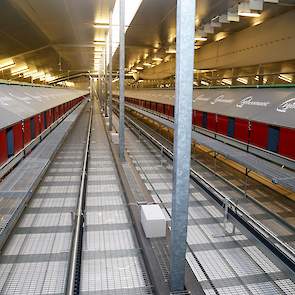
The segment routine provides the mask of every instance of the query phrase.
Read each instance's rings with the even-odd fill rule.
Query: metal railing
[[[220,204],[223,205],[225,212],[225,218],[228,212],[229,213],[249,228],[251,228],[255,235],[259,237],[262,241],[284,261],[285,261],[292,270],[295,271],[295,250],[287,244],[281,240],[270,230],[260,222],[251,216],[247,211],[242,208],[237,204],[231,200],[231,198],[219,190],[210,183],[202,176],[193,169],[190,169],[191,174],[191,178],[200,185],[212,196],[219,201]],[[152,136],[135,122],[127,116],[126,117],[127,121],[155,146],[163,153],[170,158],[173,162],[173,153],[159,141]]]
[[[78,294],[79,292],[80,275],[80,271],[81,263],[80,265],[83,230],[85,202],[87,175],[88,160],[90,140],[91,133],[92,119],[93,108],[91,106],[87,135],[87,139],[85,147],[81,180],[79,195],[77,206],[74,218],[74,222],[70,252],[70,256],[68,266],[65,294],[69,295]]]

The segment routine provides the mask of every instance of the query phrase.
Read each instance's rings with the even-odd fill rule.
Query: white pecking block
[[[147,238],[152,238],[165,237],[166,235],[166,221],[165,216],[160,206],[156,204],[152,204],[154,205],[142,205],[141,208],[141,223],[143,227],[145,234]]]
[[[113,144],[119,144],[119,134],[115,132],[111,132],[111,137]]]

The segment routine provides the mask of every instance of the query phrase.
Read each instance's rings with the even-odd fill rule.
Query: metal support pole
[[[92,100],[93,98],[93,80],[90,76],[89,78],[90,86],[90,96]]]
[[[109,131],[112,131],[112,7],[110,3],[109,16]]]
[[[184,290],[186,244],[188,217],[189,189],[190,166],[191,154],[191,137],[192,115],[193,74],[194,62],[194,47],[195,25],[195,9],[196,5],[195,0],[177,0],[177,4],[176,61],[176,89],[175,112],[174,137],[174,152],[173,175],[172,217],[171,224],[172,224],[171,239],[170,266],[170,286],[171,292],[176,292]]]
[[[120,0],[120,76],[119,74],[120,82],[120,103],[119,112],[120,110],[119,119],[119,156],[122,161],[125,159],[124,151],[125,149],[125,125],[124,127],[125,121],[125,104],[124,89],[125,67],[125,12],[125,0]]]
[[[99,85],[99,96],[100,104],[100,108],[103,109],[104,107],[102,96],[102,84],[101,75],[99,75],[98,83]]]
[[[104,60],[104,96],[105,112],[105,117],[109,116],[108,115],[108,93],[107,76],[107,45],[105,45]],[[106,37],[105,38],[106,40]]]

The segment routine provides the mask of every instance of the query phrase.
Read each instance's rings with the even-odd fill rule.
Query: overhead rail
[[[227,218],[228,213],[229,214],[236,219],[249,230],[261,241],[276,255],[284,262],[295,272],[295,251],[287,244],[281,240],[272,232],[260,222],[249,215],[249,213],[234,202],[225,194],[213,186],[203,177],[193,169],[191,167],[191,178],[199,185],[224,208],[225,212],[225,218]],[[166,147],[135,122],[126,115],[126,121],[141,134],[146,138],[164,154],[170,159],[173,160],[173,153]]]

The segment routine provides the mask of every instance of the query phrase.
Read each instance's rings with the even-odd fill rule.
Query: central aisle
[[[83,236],[83,246],[80,294],[111,294],[113,295],[152,294],[150,283],[145,268],[141,252],[138,245],[132,225],[124,195],[122,195],[122,191],[113,158],[103,124],[103,119],[99,111],[97,104],[94,107],[88,173],[88,182],[86,200],[86,229]]]

